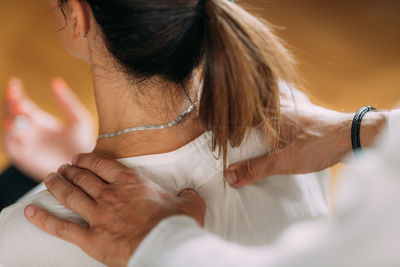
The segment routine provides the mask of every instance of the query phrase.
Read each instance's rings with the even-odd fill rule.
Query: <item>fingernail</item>
[[[17,100],[17,93],[13,90],[14,89],[10,87],[7,91],[6,94],[6,100],[10,102],[12,102],[16,100]]]
[[[69,164],[65,164],[61,166],[58,170],[59,173],[63,172],[63,171],[72,165]]]
[[[13,79],[9,80],[8,89],[6,93],[6,97],[8,101],[15,101],[20,97],[21,93],[20,94],[20,89],[17,83],[17,80]]]
[[[185,189],[181,191],[178,195],[178,197],[182,197],[194,194],[198,194],[197,193],[195,190],[191,189]]]
[[[36,209],[34,207],[30,206],[28,206],[25,211],[26,215],[30,217],[34,217],[36,213]]]
[[[56,174],[53,173],[49,174],[46,178],[44,182],[46,185],[50,183],[52,181],[55,176],[55,175]]]
[[[228,171],[227,174],[227,179],[230,185],[232,186],[236,184],[238,180],[236,175],[235,172],[231,171]]]
[[[78,161],[79,157],[79,155],[75,155],[72,159],[71,163],[74,165],[76,165]]]
[[[61,78],[57,77],[58,78],[54,78],[52,82],[52,87],[58,91],[65,91],[68,87],[65,81]]]

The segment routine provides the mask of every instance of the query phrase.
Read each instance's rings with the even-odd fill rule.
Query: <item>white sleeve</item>
[[[227,242],[207,232],[198,226],[194,220],[185,216],[175,216],[167,219],[161,222],[145,239],[138,248],[132,257],[128,265],[130,267],[188,267],[186,266],[197,267],[215,266],[224,267],[241,267],[245,266],[250,267],[266,266],[271,260],[278,255],[271,250],[244,247],[231,243]]]
[[[396,140],[394,135],[400,132],[400,109],[397,109],[390,111],[388,117],[388,123],[387,121],[389,136],[392,140]]]

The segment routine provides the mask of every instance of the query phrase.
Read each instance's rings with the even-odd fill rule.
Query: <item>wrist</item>
[[[389,113],[390,112],[368,112],[363,118],[361,125],[360,136],[361,147],[369,147],[373,145],[376,139],[385,128],[387,124]]]
[[[365,148],[373,145],[376,139],[380,134],[384,130],[388,120],[388,112],[368,112],[363,118],[361,123],[360,136],[361,147]],[[339,162],[348,154],[352,153],[353,150],[351,140],[351,128],[354,116],[354,114],[349,114],[341,113],[337,117],[336,133],[334,132],[330,133],[333,135],[341,133],[336,137],[340,139],[336,142],[337,146],[332,149],[337,152],[338,162]]]

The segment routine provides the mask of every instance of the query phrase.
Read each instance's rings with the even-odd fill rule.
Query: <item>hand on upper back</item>
[[[55,117],[41,109],[28,97],[24,91],[22,82],[18,78],[14,78],[9,81],[8,89],[6,95],[4,113],[4,146],[13,164],[26,174],[40,181],[44,179],[45,175],[58,167],[63,163],[69,161],[74,154],[90,151],[93,147],[95,142],[94,133],[94,123],[90,114],[77,97],[68,87],[64,80],[58,79],[53,80],[52,89],[55,100],[65,114],[67,119],[67,123],[63,123]]]
[[[260,157],[251,159],[237,163],[229,167],[228,172],[228,180],[233,187],[240,187],[251,184],[263,178],[275,175],[296,174],[300,174],[320,171],[332,166],[342,160],[345,155],[351,151],[350,132],[352,115],[329,110],[312,104],[304,94],[294,89],[292,94],[288,91],[281,92],[281,127],[279,147],[276,154],[267,154]]]
[[[126,266],[133,253],[150,231],[162,220],[172,215],[187,215],[195,219],[200,225],[204,225],[205,209],[205,201],[192,190],[184,190],[177,196],[170,194],[157,185],[146,179],[137,175],[134,171],[113,160],[102,157],[96,154],[86,154],[74,159],[73,166],[65,165],[55,174],[51,174],[45,182],[48,189],[54,196],[58,200],[67,207],[81,215],[88,224],[88,228],[84,228],[73,223],[62,220],[35,206],[28,206],[25,210],[26,217],[34,224],[45,231],[55,236],[77,245],[87,254],[109,266]]]

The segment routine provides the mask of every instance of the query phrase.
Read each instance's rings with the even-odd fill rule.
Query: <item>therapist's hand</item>
[[[195,219],[200,225],[204,224],[206,206],[202,198],[192,190],[185,190],[177,196],[170,194],[154,183],[138,175],[132,170],[113,160],[108,159],[95,154],[84,154],[73,159],[73,166],[68,165],[62,166],[56,174],[51,174],[45,182],[48,189],[54,196],[58,200],[67,207],[81,215],[88,224],[87,228],[75,224],[55,217],[47,212],[33,205],[26,207],[25,214],[28,220],[43,230],[55,236],[77,245],[87,254],[109,266],[126,266],[133,253],[150,231],[161,221],[169,216],[180,215],[186,215]]]
[[[354,114],[341,113],[312,104],[306,96],[299,91],[294,90],[292,95],[289,91],[281,92],[281,133],[278,151],[274,154],[267,154],[260,157],[247,160],[233,165],[228,168],[227,178],[231,186],[236,188],[251,184],[269,176],[277,175],[296,174],[302,174],[320,171],[333,166],[343,160],[352,150],[350,134],[351,132],[351,126]],[[361,132],[361,142],[362,146],[367,146],[371,145],[385,124],[387,119],[387,113],[383,112],[370,112],[364,117]]]

